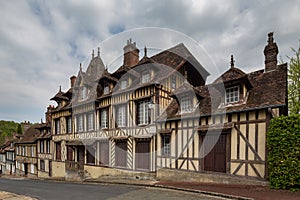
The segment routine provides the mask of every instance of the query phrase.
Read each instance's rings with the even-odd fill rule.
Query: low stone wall
[[[53,161],[52,164],[52,177],[55,178],[65,178],[65,163],[63,162],[57,162]]]
[[[41,178],[50,178],[49,173],[50,172],[38,171],[38,177]]]
[[[104,177],[110,178],[108,177],[131,179],[141,179],[154,180],[156,176],[156,174],[155,173],[141,172],[125,170],[113,168],[97,166],[85,165],[84,168],[85,171],[89,174],[91,178],[95,179],[100,178],[106,178]]]
[[[210,183],[231,184],[255,185],[261,185],[265,186],[269,183],[266,181],[248,178],[229,176],[231,175],[221,174],[215,174],[217,173],[211,174],[209,173],[191,172],[177,170],[163,169],[159,169],[157,172],[157,179],[160,180],[165,180],[185,182],[195,182]]]

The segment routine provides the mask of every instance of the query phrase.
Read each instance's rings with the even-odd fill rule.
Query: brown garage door
[[[118,140],[117,142],[116,140],[115,151],[115,165],[121,167],[126,167],[127,153],[127,141],[125,140]]]
[[[146,170],[150,170],[150,141],[137,141],[136,144],[136,152],[135,161],[136,169]]]
[[[221,134],[217,142],[213,148],[204,158],[204,170],[207,171],[221,172],[226,173],[226,136],[225,134]],[[208,141],[204,147],[205,148],[206,148],[211,145],[213,145],[214,141],[217,140],[218,135],[207,135],[206,138]],[[206,153],[209,150],[205,150]]]

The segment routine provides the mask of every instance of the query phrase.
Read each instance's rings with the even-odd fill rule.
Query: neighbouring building
[[[15,142],[16,164],[16,175],[32,177],[37,177],[38,172],[37,163],[38,165],[37,158],[37,147],[36,143],[37,139],[40,135],[40,131],[37,128],[41,125],[37,124],[36,124],[29,127],[21,138],[16,142]]]
[[[0,162],[1,168],[0,168],[2,173],[5,174],[12,175],[10,174],[15,174],[15,150],[14,146],[15,140],[13,139],[7,139],[5,143],[5,144],[2,145],[0,152]]]
[[[50,178],[52,175],[52,162],[53,146],[51,142],[51,110],[55,108],[49,104],[47,111],[45,115],[46,119],[45,123],[42,122],[35,128],[39,130],[40,134],[37,138],[36,140],[37,150],[37,163],[38,177],[46,178]]]
[[[251,73],[246,73],[236,67],[232,55],[229,69],[225,72],[211,84],[206,84],[206,78],[210,75],[183,44],[179,44],[171,48],[149,57],[145,46],[143,58],[139,59],[139,50],[134,42],[128,40],[124,49],[124,62],[115,72],[111,73],[106,69],[101,58],[99,49],[96,57],[92,52],[92,58],[85,73],[81,65],[77,77],[72,75],[70,88],[66,93],[60,90],[51,100],[57,101],[57,106],[51,110],[52,141],[53,153],[51,172],[53,177],[63,177],[73,179],[80,179],[88,177],[96,178],[105,175],[119,175],[129,172],[156,172],[158,177],[162,179],[175,178],[183,179],[188,178],[200,181],[214,181],[211,177],[215,175],[221,177],[219,182],[226,182],[228,177],[240,177],[258,180],[266,180],[268,176],[266,136],[270,119],[277,116],[287,114],[287,64],[277,65],[278,48],[273,38],[273,33],[268,34],[268,43],[264,49],[265,61],[265,68]]]

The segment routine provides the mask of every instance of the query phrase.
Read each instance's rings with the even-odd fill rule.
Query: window
[[[40,153],[44,153],[44,141],[40,141]]]
[[[127,80],[122,80],[120,85],[120,89],[124,89],[127,88],[127,83],[128,85]]]
[[[81,100],[83,100],[87,98],[87,88],[86,87],[82,87],[81,89],[80,96]]]
[[[172,77],[171,84],[171,88],[174,89],[176,88],[176,77],[174,74]]]
[[[109,92],[109,87],[110,86],[106,85],[104,87],[104,94],[108,94]]]
[[[33,146],[29,147],[31,148],[31,157],[35,157],[35,153],[34,148]]]
[[[66,122],[67,120],[67,125],[66,123],[67,127],[67,133],[72,133],[72,117],[67,117]]]
[[[148,124],[149,122],[149,112],[148,107],[149,101],[142,101],[138,102],[138,124]]]
[[[107,115],[108,115],[107,109],[102,109],[101,112],[101,128],[108,128],[108,119]]]
[[[181,112],[191,112],[192,110],[192,99],[189,97],[181,99],[181,105],[180,103],[181,108]]]
[[[171,154],[171,150],[170,145],[171,138],[170,135],[166,135],[162,136],[162,155],[166,155],[166,156]]]
[[[50,141],[48,139],[46,142],[46,153],[50,153]]]
[[[45,164],[44,160],[40,160],[40,171],[45,171]]]
[[[225,95],[226,104],[230,103],[234,103],[239,101],[239,87],[237,86],[229,88],[226,89],[226,97]]]
[[[59,119],[55,119],[55,134],[60,134],[60,123]]]
[[[89,131],[94,130],[94,114],[93,113],[89,113],[87,116],[88,120],[87,121],[87,130]]]
[[[117,111],[116,115],[117,119],[117,123],[118,127],[125,127],[126,125],[126,106],[124,105],[117,107]]]
[[[84,130],[84,126],[83,115],[79,115],[77,118],[77,128],[78,132],[83,132]]]
[[[150,72],[148,71],[144,71],[142,74],[142,83],[145,83],[150,81]]]

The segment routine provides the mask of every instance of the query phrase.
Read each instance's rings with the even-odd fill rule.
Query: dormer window
[[[86,87],[82,87],[81,90],[80,94],[81,100],[88,98],[87,97],[87,88]]]
[[[193,108],[192,103],[192,98],[190,97],[185,97],[187,98],[182,98],[181,101],[180,105],[181,107],[181,111],[182,113],[191,112],[192,110],[192,106]]]
[[[142,74],[142,83],[146,83],[150,81],[150,72],[148,71],[144,71]]]
[[[104,87],[104,94],[108,94],[109,92],[109,87],[110,86],[106,85]]]
[[[231,87],[226,89],[225,99],[225,103],[227,104],[234,103],[239,101],[239,86],[234,86],[236,87]]]
[[[177,76],[173,75],[171,81],[171,85],[172,89],[175,89],[176,87],[176,77]]]
[[[128,85],[128,81],[126,80],[122,80],[120,84],[120,89],[123,90],[121,89],[126,89]]]

